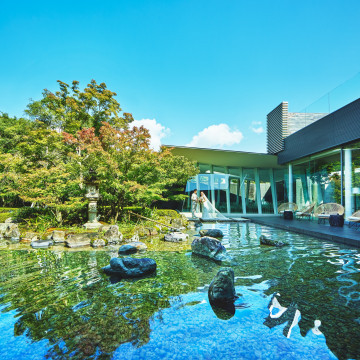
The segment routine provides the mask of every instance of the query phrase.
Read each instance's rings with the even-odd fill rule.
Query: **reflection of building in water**
[[[301,314],[297,307],[296,303],[291,303],[288,308],[281,305],[278,300],[276,296],[281,296],[277,292],[272,298],[268,306],[269,310],[269,316],[265,320],[264,324],[270,328],[280,325],[286,322],[287,323],[283,330],[284,337],[290,338],[291,332],[293,328],[298,324]],[[321,320],[315,320],[314,324],[314,328],[312,328],[312,332],[316,335],[320,335],[322,334],[319,328],[321,325]]]

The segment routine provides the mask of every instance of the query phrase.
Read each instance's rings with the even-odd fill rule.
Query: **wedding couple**
[[[217,212],[218,212],[212,205],[204,193],[205,192],[200,192],[200,196],[198,199],[197,193],[197,189],[195,189],[192,194],[191,198],[192,218],[196,217],[195,213],[198,204],[202,205],[202,218],[205,219],[213,218],[217,218],[216,213]]]

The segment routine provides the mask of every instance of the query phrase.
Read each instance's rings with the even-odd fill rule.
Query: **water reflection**
[[[111,282],[99,269],[109,263],[112,251],[68,252],[57,250],[0,250],[0,359],[22,358],[84,359],[133,358],[210,358],[214,359],[235,358],[249,359],[286,357],[293,353],[293,358],[312,359],[314,352],[321,358],[356,359],[360,359],[360,302],[354,294],[359,294],[359,251],[335,244],[325,243],[306,237],[252,224],[221,224],[227,249],[237,262],[234,267],[236,292],[242,294],[241,301],[225,311],[211,306],[207,298],[207,287],[221,266],[206,259],[190,256],[185,247],[180,251],[163,251],[163,244],[159,244],[160,251],[149,252],[144,256],[154,258],[158,265],[157,276],[142,279]],[[289,248],[266,249],[259,246],[258,237],[260,233],[289,242]],[[151,245],[155,251],[157,245],[155,240]]]

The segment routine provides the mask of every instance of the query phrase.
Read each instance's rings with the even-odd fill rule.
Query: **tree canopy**
[[[116,94],[108,89],[104,83],[98,85],[93,79],[83,91],[79,91],[79,82],[73,81],[72,86],[58,80],[60,90],[54,93],[44,89],[42,100],[31,101],[25,112],[29,115],[30,119],[16,119],[3,114],[0,118],[0,198],[3,204],[9,204],[20,198],[23,203],[49,208],[59,222],[71,212],[85,206],[84,200],[85,184],[91,177],[95,177],[98,183],[101,196],[101,204],[108,208],[109,216],[116,221],[126,205],[151,206],[155,201],[180,200],[185,196],[180,193],[188,178],[196,174],[197,170],[194,163],[181,156],[174,156],[169,149],[165,148],[155,151],[150,148],[150,133],[143,127],[131,127],[132,114],[121,112],[120,105],[115,98]]]

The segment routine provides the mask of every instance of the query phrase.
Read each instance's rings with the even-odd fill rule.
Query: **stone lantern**
[[[86,192],[85,197],[89,200],[88,209],[88,222],[82,226],[89,230],[92,229],[97,229],[102,225],[98,222],[97,209],[97,202],[99,198],[100,197],[98,188],[97,183],[96,181],[90,181],[86,183]]]

